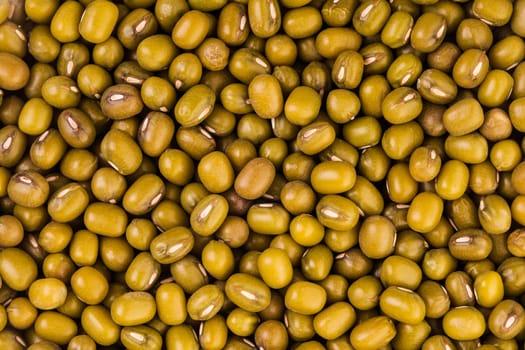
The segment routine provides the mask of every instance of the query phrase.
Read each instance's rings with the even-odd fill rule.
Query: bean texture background
[[[65,350],[120,349],[165,350],[313,350],[495,350],[525,350],[525,0],[0,0],[0,349]]]

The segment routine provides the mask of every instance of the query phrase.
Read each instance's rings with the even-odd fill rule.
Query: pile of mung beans
[[[63,350],[125,349],[134,350],[285,350],[525,350],[525,86],[525,0],[0,0],[0,349]]]

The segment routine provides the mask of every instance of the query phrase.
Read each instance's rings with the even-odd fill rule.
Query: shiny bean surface
[[[397,350],[522,349],[524,340],[525,226],[525,1],[519,0],[49,0],[0,0],[0,349],[207,349],[312,349]]]

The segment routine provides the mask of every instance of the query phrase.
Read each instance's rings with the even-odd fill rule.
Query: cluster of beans
[[[0,349],[145,349],[376,350],[525,349],[525,194],[525,0],[78,0],[0,0]]]

